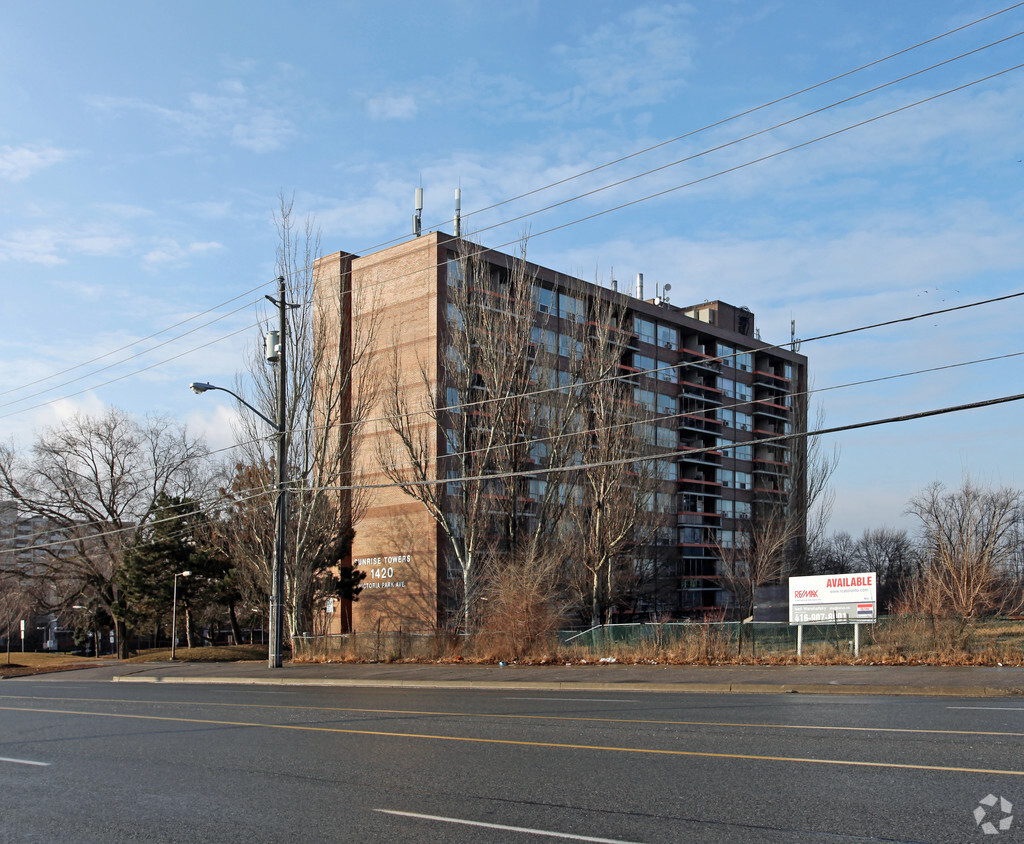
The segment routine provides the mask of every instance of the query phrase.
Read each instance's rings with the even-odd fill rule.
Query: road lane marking
[[[393,810],[379,809],[374,809],[375,812],[397,816],[427,820],[507,831],[587,842],[597,842],[601,844],[639,844],[639,842],[631,842],[618,839],[601,838],[553,831],[484,822],[448,817]]]
[[[529,714],[477,713],[345,707],[299,706],[268,704],[220,702],[135,700],[103,698],[73,698],[79,702],[129,704],[140,705],[194,706],[292,710],[306,712],[342,712],[362,714],[420,716],[460,718],[562,721],[575,723],[624,724],[647,726],[674,726],[744,728],[794,730],[965,736],[987,736],[1005,738],[1024,737],[1024,732],[964,730],[946,730],[915,728],[889,728],[878,726],[815,725],[646,719],[637,719]],[[69,700],[64,697],[38,696],[0,695],[0,700]]]
[[[0,757],[0,762],[6,763],[45,767],[50,765],[52,763],[36,761],[11,758],[4,757]]]
[[[1024,707],[994,707],[972,706],[948,706],[947,709],[960,710],[975,710],[998,711],[1024,711]]]
[[[443,741],[497,745],[669,756],[830,765],[875,768],[1018,776],[1024,777],[1024,771],[903,763],[811,758],[664,749],[623,747],[459,736],[452,736],[303,725],[273,724],[120,713],[111,713],[4,706],[0,706],[0,711],[13,711],[37,714],[54,714],[127,719],[231,727],[244,727],[266,729]]]
[[[562,702],[605,702],[628,703],[637,703],[636,699],[603,699],[571,698],[531,697],[512,697],[506,696],[506,700],[538,701],[543,702],[555,701]]]

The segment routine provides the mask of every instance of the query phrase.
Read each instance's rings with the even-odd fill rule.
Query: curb
[[[131,674],[112,676],[111,682],[181,684],[261,685],[282,686],[466,690],[619,692],[642,693],[789,694],[957,697],[993,698],[1024,695],[1024,689],[981,686],[902,686],[822,684],[726,683],[596,683],[561,681],[550,682],[514,681],[439,681],[308,678],[170,677]]]

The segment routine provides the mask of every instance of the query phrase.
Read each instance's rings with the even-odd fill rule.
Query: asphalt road
[[[26,842],[333,842],[720,841],[724,842],[881,841],[947,842],[1024,840],[1024,818],[1013,817],[1009,829],[986,836],[973,814],[984,797],[997,797],[980,822],[1006,822],[1000,797],[1024,811],[1024,699],[996,698],[687,694],[602,691],[466,690],[111,683],[77,674],[18,679],[0,685],[0,840]]]

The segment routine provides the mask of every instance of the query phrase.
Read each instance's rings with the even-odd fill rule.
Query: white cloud
[[[0,237],[0,261],[7,260],[49,265],[64,264],[70,255],[108,256],[121,254],[131,246],[132,237],[115,230],[106,230],[98,225],[87,225],[63,230],[44,228],[12,231]]]
[[[69,151],[51,147],[22,147],[0,146],[0,177],[12,181],[20,181],[28,178],[37,172],[67,159],[70,155]]]
[[[686,84],[686,76],[692,65],[691,56],[696,43],[689,25],[694,10],[686,3],[663,3],[626,8],[619,19],[598,26],[576,43],[559,45],[553,51],[581,80],[569,93],[568,105],[593,111],[616,111],[625,106],[641,107],[660,102],[670,94]]]
[[[113,112],[133,111],[152,116],[191,139],[216,139],[225,138],[235,145],[257,153],[264,153],[279,149],[297,132],[294,123],[286,116],[282,107],[270,102],[261,102],[259,92],[252,92],[235,80],[229,80],[220,86],[224,95],[214,95],[203,92],[194,92],[188,95],[182,108],[173,108],[127,97],[93,96],[87,101],[96,108]]]
[[[373,120],[411,120],[417,115],[418,109],[417,103],[412,95],[380,95],[366,100],[366,111]]]
[[[216,242],[195,242],[183,245],[172,239],[162,239],[158,245],[143,256],[144,264],[151,266],[171,264],[178,265],[185,263],[190,258],[223,248],[221,244]]]

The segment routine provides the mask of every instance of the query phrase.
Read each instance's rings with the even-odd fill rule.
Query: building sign
[[[412,563],[412,554],[399,554],[357,558],[353,559],[353,567],[365,574],[365,578],[359,584],[363,590],[374,589],[382,589],[405,588],[408,568]]]
[[[828,623],[874,623],[876,619],[876,574],[872,572],[849,574],[789,578],[789,624]]]

